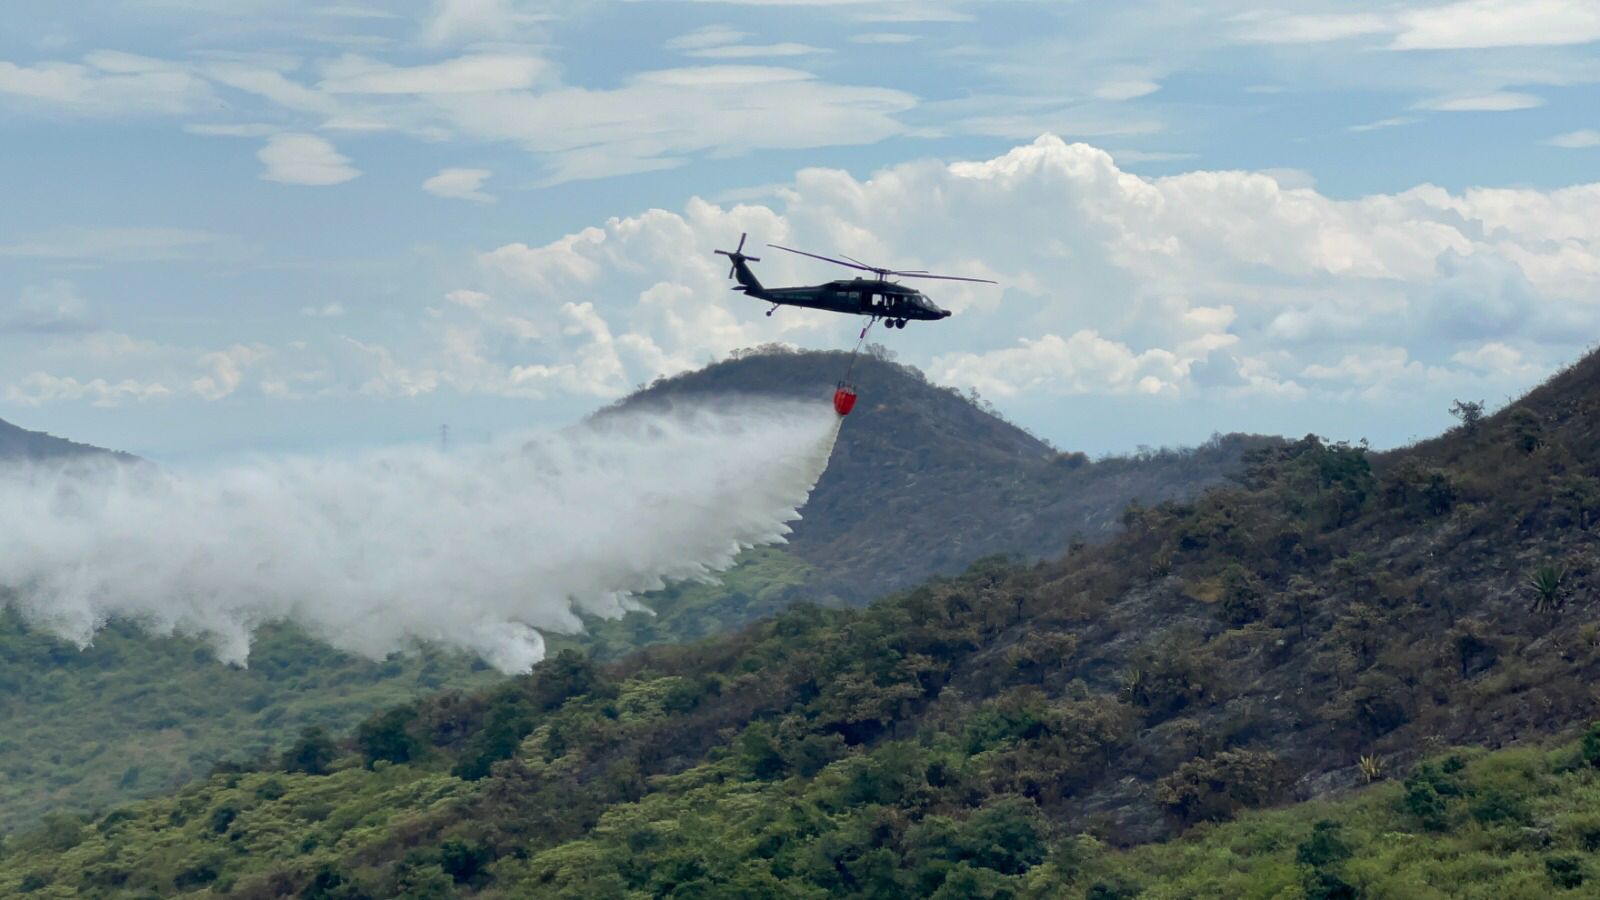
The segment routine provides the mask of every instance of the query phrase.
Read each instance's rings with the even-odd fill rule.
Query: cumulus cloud
[[[1600,208],[1600,185],[1552,191],[1501,189],[1452,194],[1434,187],[1349,200],[1330,199],[1297,174],[1199,171],[1160,178],[1131,176],[1102,151],[1046,137],[987,161],[903,164],[862,180],[834,170],[805,170],[769,205],[716,206],[696,200],[680,212],[655,210],[583,230],[542,246],[509,244],[481,254],[485,290],[451,306],[464,332],[495,333],[505,315],[524,316],[541,337],[529,347],[543,358],[524,375],[597,393],[703,362],[729,350],[773,339],[824,345],[854,336],[852,323],[786,308],[768,320],[761,305],[726,289],[725,270],[709,251],[736,243],[738,234],[896,265],[998,278],[1005,288],[924,283],[936,301],[958,311],[959,329],[925,325],[892,338],[939,379],[999,399],[1054,395],[1192,396],[1214,390],[1294,393],[1299,379],[1335,392],[1339,380],[1368,383],[1344,358],[1385,339],[1405,342],[1406,362],[1441,371],[1460,365],[1451,354],[1497,336],[1575,334],[1571,316],[1600,323],[1590,297],[1600,278],[1600,232],[1588,213]],[[824,265],[769,252],[757,271],[768,284],[812,284],[837,274]],[[1418,370],[1403,365],[1360,370],[1411,378]],[[583,328],[562,319],[586,303]],[[1560,308],[1568,326],[1548,327],[1549,311]],[[1003,230],[972,229],[972,222],[1007,222]],[[555,371],[590,373],[559,382]]]
[[[1106,340],[1092,330],[1083,330],[1064,339],[1055,335],[1021,340],[1020,346],[983,354],[959,353],[936,358],[931,372],[937,380],[971,386],[996,397],[1013,397],[1022,392],[1068,394],[1097,393],[1134,393],[1155,394],[1172,390],[1184,374],[1181,361],[1171,352],[1157,349],[1136,353],[1123,343]]]
[[[480,203],[494,203],[497,199],[482,190],[483,185],[492,173],[485,169],[459,168],[445,168],[425,181],[422,186],[425,191],[439,197],[468,200]]]
[[[324,139],[310,134],[291,133],[272,136],[264,148],[258,152],[258,157],[266,168],[260,177],[266,180],[292,185],[327,186],[347,182],[359,176],[361,172],[349,165],[349,160],[338,152],[333,145]]]
[[[426,642],[469,650],[509,673],[524,670],[544,655],[543,633],[580,630],[579,613],[612,617],[639,606],[632,596],[673,580],[707,578],[746,547],[781,541],[827,462],[841,420],[821,401],[813,406],[783,405],[616,416],[553,434],[530,434],[449,453],[407,448],[346,457],[265,459],[209,470],[168,472],[144,465],[84,464],[68,470],[13,466],[0,468],[0,505],[12,513],[0,521],[0,582],[18,588],[13,603],[27,620],[86,647],[110,619],[128,620],[156,634],[181,633],[207,638],[222,661],[244,665],[256,627],[289,619],[340,649],[377,658]]]

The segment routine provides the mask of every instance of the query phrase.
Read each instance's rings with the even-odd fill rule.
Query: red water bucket
[[[833,399],[834,408],[839,416],[848,416],[855,406],[857,395],[853,388],[842,384],[836,389]]]

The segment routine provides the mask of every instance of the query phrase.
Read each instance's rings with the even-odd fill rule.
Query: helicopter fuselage
[[[775,288],[744,288],[746,294],[771,303],[886,319],[937,321],[950,316],[951,312],[940,308],[919,291],[895,283],[870,279],[848,279],[810,286]]]

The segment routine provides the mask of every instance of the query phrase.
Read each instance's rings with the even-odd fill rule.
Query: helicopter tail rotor
[[[760,282],[746,264],[748,262],[759,262],[761,258],[744,255],[742,251],[748,235],[743,233],[735,251],[715,250],[716,254],[729,257],[731,263],[728,277],[737,279],[740,285],[733,290],[758,291],[763,290]]]
[[[747,233],[741,233],[740,240],[735,251],[715,250],[716,254],[728,256],[731,263],[728,278],[734,278],[740,265],[745,262],[757,262],[761,261],[759,257],[751,257],[743,254],[742,250],[747,238]]]

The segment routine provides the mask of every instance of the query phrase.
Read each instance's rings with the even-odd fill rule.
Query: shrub
[[[1322,820],[1314,824],[1312,834],[1297,846],[1296,861],[1301,864],[1318,868],[1336,864],[1349,858],[1353,853],[1340,837],[1341,826],[1337,822]]]
[[[1182,822],[1189,823],[1206,820],[1218,821],[1228,819],[1241,808],[1264,806],[1278,799],[1285,786],[1282,766],[1272,753],[1237,750],[1218,753],[1213,757],[1186,762],[1158,784],[1157,799]]]
[[[1545,858],[1545,866],[1547,875],[1552,884],[1558,888],[1571,889],[1579,887],[1584,881],[1584,877],[1581,860],[1574,856],[1564,855]]]
[[[1582,757],[1591,767],[1600,768],[1600,720],[1592,723],[1584,735],[1581,742],[1581,749]]]

